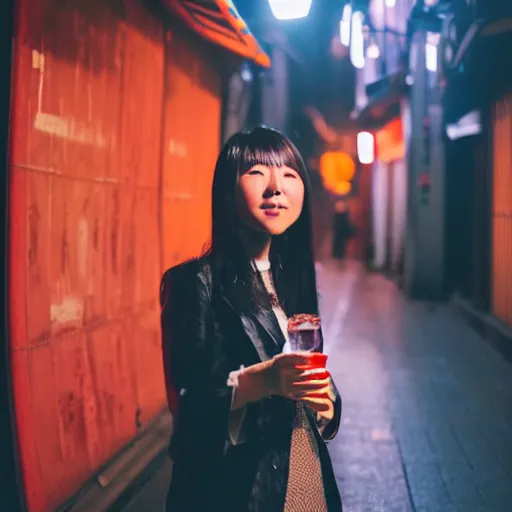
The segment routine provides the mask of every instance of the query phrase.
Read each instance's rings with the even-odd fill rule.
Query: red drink
[[[291,352],[309,352],[308,357],[310,363],[303,368],[306,369],[325,368],[327,356],[321,353],[322,345],[322,337],[320,320],[320,316],[309,314],[299,314],[292,316],[289,320],[288,325],[289,343]]]

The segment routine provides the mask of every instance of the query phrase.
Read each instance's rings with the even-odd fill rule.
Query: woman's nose
[[[282,187],[281,178],[277,172],[273,171],[270,176],[270,179],[269,184],[267,188],[266,195],[269,197],[281,195],[282,191]]]

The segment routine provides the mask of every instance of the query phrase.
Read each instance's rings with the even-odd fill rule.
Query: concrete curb
[[[474,308],[470,302],[457,295],[451,299],[451,305],[455,311],[461,315],[497,352],[501,354],[506,361],[512,364],[512,329],[505,325],[492,315],[483,313]]]
[[[140,478],[155,459],[162,455],[167,449],[172,430],[172,418],[169,411],[165,410],[127,447],[98,472],[95,476],[82,490],[79,495],[74,497],[67,505],[59,508],[58,512],[107,512],[110,508],[123,494],[132,485]]]

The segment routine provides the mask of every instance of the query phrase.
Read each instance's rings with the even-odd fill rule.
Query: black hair
[[[284,234],[272,236],[270,255],[272,275],[279,301],[288,316],[298,313],[318,313],[318,303],[313,252],[310,197],[311,189],[307,170],[299,151],[285,135],[273,129],[260,126],[249,131],[233,134],[221,150],[215,168],[212,191],[212,227],[211,244],[207,253],[212,262],[212,273],[221,293],[224,288],[235,284],[243,289],[236,295],[247,302],[238,306],[252,309],[269,305],[259,274],[255,269],[252,259],[246,253],[240,234],[242,224],[236,213],[236,198],[239,176],[255,165],[286,166],[296,170],[303,181],[305,190],[303,208],[297,220]]]

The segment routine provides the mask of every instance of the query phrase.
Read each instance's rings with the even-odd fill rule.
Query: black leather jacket
[[[164,361],[167,385],[178,391],[179,399],[170,451],[173,462],[173,473],[168,496],[167,510],[171,512],[201,512],[221,510],[225,512],[282,512],[284,508],[295,403],[279,397],[270,397],[248,406],[244,423],[247,433],[247,442],[234,446],[229,442],[228,423],[233,389],[226,385],[228,374],[242,365],[246,367],[279,354],[283,334],[272,311],[262,310],[255,314],[243,314],[237,307],[236,292],[216,296],[212,292],[211,268],[206,258],[190,261],[167,271],[162,278],[162,330]],[[313,414],[309,418],[318,441],[328,510],[334,512],[342,510],[340,498],[324,439],[331,439],[336,435],[341,417],[341,400],[336,390],[335,417],[320,434]]]

